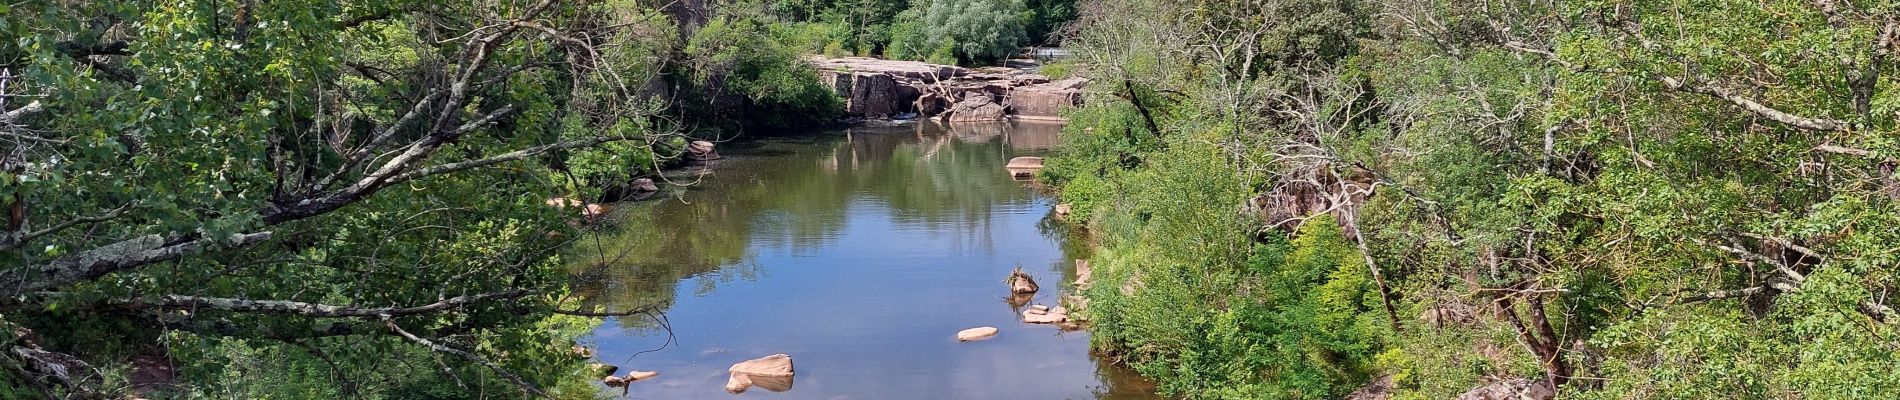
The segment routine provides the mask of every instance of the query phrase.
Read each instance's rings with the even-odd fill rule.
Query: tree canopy
[[[511,1],[447,3],[420,1],[31,1],[0,5],[0,101],[5,113],[0,120],[0,201],[9,211],[0,245],[0,324],[4,324],[6,397],[44,395],[112,396],[127,383],[123,368],[156,344],[186,362],[179,372],[220,397],[266,397],[273,393],[313,397],[478,397],[482,393],[591,396],[592,388],[577,385],[580,362],[569,354],[573,330],[587,326],[558,314],[596,315],[598,311],[566,309],[565,276],[552,252],[576,234],[564,221],[581,218],[577,209],[547,207],[551,197],[589,197],[608,181],[574,186],[570,171],[646,169],[674,129],[647,88],[664,64],[672,23],[634,2]],[[218,383],[217,375],[253,377]]]
[[[1457,2],[1398,0],[1197,1],[1104,0],[1084,3],[1071,45],[1082,73],[1098,80],[1086,107],[1073,113],[1064,153],[1044,172],[1101,234],[1107,250],[1096,265],[1105,279],[1092,291],[1097,339],[1175,392],[1198,398],[1336,398],[1382,375],[1395,381],[1399,398],[1446,398],[1497,381],[1522,377],[1577,398],[1854,398],[1900,394],[1892,301],[1900,209],[1893,57],[1900,28],[1892,3],[1879,1],[1595,1]],[[1184,304],[1223,304],[1207,313],[1175,313]],[[1315,276],[1314,262],[1340,268]],[[1300,257],[1340,251],[1357,256]]]

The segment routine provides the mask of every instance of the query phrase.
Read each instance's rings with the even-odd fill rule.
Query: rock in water
[[[1040,157],[1023,156],[1025,157],[1016,157],[1011,159],[1006,166],[1007,169],[1041,169],[1044,165],[1044,159]]]
[[[708,141],[692,141],[687,148],[687,155],[690,159],[702,161],[715,160],[721,158],[715,151],[715,144]]]
[[[1006,108],[1001,104],[997,103],[988,96],[979,94],[968,96],[951,107],[945,114],[950,122],[1000,121],[1006,119]]]
[[[729,379],[725,387],[726,391],[736,394],[745,392],[753,385],[748,375],[737,373],[733,373],[729,375]]]
[[[760,358],[737,363],[729,368],[729,372],[762,377],[789,377],[794,375],[792,359],[788,354],[775,354]]]
[[[631,189],[638,193],[644,193],[657,192],[659,189],[653,180],[649,178],[637,178],[631,184]]]
[[[988,339],[993,337],[998,334],[998,329],[994,327],[979,327],[962,330],[956,334],[959,341],[976,341]]]
[[[632,382],[644,380],[653,378],[660,374],[656,371],[630,371],[626,377],[627,381]]]
[[[1023,294],[1034,293],[1038,291],[1039,287],[1030,275],[1025,272],[1018,266],[1006,280],[1014,294]]]
[[[600,363],[590,363],[588,366],[589,370],[597,377],[603,378],[610,377],[618,370],[618,366]]]
[[[1029,178],[1034,176],[1044,165],[1042,157],[1014,157],[1006,164],[1005,168],[1013,177],[1024,178]]]
[[[1045,310],[1040,310],[1033,308],[1024,311],[1022,315],[1025,322],[1039,324],[1056,324],[1068,321],[1066,310],[1062,307],[1055,307]]]

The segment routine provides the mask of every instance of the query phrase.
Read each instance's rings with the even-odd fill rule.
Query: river
[[[1152,383],[1089,352],[1088,333],[1020,322],[1020,307],[1009,304],[1004,278],[1019,265],[1042,283],[1033,303],[1055,305],[1074,277],[1073,259],[1086,257],[1087,245],[1052,218],[1052,199],[1003,172],[1009,157],[1046,154],[1056,144],[1059,126],[1027,123],[987,125],[948,131],[928,122],[904,127],[864,128],[721,145],[725,159],[668,174],[668,180],[693,184],[616,208],[609,230],[580,241],[568,254],[578,293],[613,310],[653,306],[664,313],[609,319],[582,341],[598,347],[598,359],[627,369],[659,371],[658,377],[630,385],[629,399],[767,398],[788,399],[1157,399]],[[759,387],[736,396],[723,390],[732,363],[777,353],[790,354],[798,371],[790,389],[779,393]],[[960,329],[994,325],[1001,332],[991,340],[959,343],[954,336]]]

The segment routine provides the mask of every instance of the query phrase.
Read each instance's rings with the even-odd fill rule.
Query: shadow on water
[[[665,311],[676,344],[653,318],[612,318],[592,335],[602,360],[629,369],[661,371],[661,377],[632,385],[633,398],[699,398],[724,396],[725,368],[738,361],[780,352],[793,355],[799,372],[797,390],[748,392],[742,396],[831,399],[938,398],[1154,399],[1152,384],[1123,368],[1091,356],[1086,332],[1061,332],[1052,326],[1021,323],[1002,278],[1019,265],[1045,283],[1030,303],[1054,305],[1074,276],[1073,259],[1087,257],[1085,241],[1050,219],[1051,200],[1007,176],[1002,167],[1011,156],[1040,155],[1054,148],[1059,125],[1009,123],[942,128],[932,122],[907,126],[853,129],[797,139],[768,140],[721,148],[726,157],[703,170],[671,172],[669,180],[698,182],[687,189],[671,189],[651,200],[619,207],[613,229],[579,241],[567,255],[579,295],[605,308],[621,310],[652,306]],[[1002,332],[991,340],[958,344],[952,334],[974,326],[997,326]]]

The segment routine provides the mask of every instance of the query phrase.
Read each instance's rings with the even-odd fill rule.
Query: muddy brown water
[[[1091,355],[1086,331],[1063,332],[1053,326],[1022,323],[1003,279],[1019,265],[1043,284],[1033,303],[1053,305],[1074,279],[1073,259],[1086,257],[1087,247],[1052,217],[1053,199],[1010,177],[1003,167],[1010,157],[1047,154],[1057,141],[1058,125],[1023,123],[947,128],[927,123],[902,127],[866,128],[721,146],[725,158],[704,167],[669,173],[669,180],[696,182],[686,189],[671,187],[654,198],[616,208],[613,230],[580,241],[567,255],[580,294],[611,310],[653,307],[663,313],[609,319],[582,340],[598,348],[598,359],[627,369],[660,371],[658,378],[631,384],[628,399],[762,398],[843,400],[848,399],[1156,399],[1153,384],[1129,370]],[[791,354],[797,373],[789,391],[755,389],[736,396],[723,390],[732,363],[776,353]],[[955,332],[980,325],[998,327],[1000,334],[986,341],[958,343]]]

